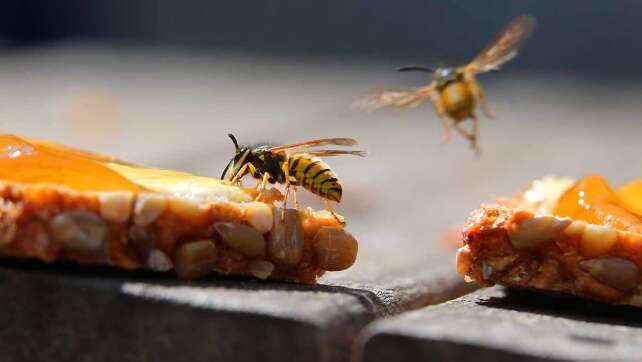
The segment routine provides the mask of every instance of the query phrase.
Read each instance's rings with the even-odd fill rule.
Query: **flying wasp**
[[[243,176],[248,173],[257,180],[256,186],[259,191],[258,199],[268,183],[277,183],[284,184],[286,192],[284,202],[284,211],[286,207],[291,186],[293,188],[295,207],[298,208],[297,186],[301,186],[324,200],[327,208],[338,222],[342,222],[331,207],[329,201],[340,202],[343,190],[337,176],[327,164],[318,157],[346,155],[366,156],[365,151],[354,150],[325,150],[307,151],[302,149],[313,147],[329,145],[348,146],[354,146],[358,143],[352,138],[337,138],[321,139],[300,143],[281,146],[262,145],[251,147],[240,147],[234,135],[228,134],[235,147],[235,154],[223,171],[221,179],[230,181],[232,183],[238,183]]]
[[[430,84],[424,87],[405,89],[380,89],[371,91],[369,95],[355,103],[355,107],[370,111],[385,108],[407,109],[415,107],[430,98],[445,130],[444,144],[451,139],[451,125],[470,142],[472,148],[479,154],[478,137],[478,119],[474,112],[476,102],[479,102],[483,112],[489,119],[494,117],[486,102],[483,89],[475,78],[476,74],[491,71],[496,71],[505,63],[512,59],[517,55],[519,47],[532,32],[535,25],[535,19],[528,15],[520,15],[512,20],[496,38],[467,65],[456,67],[444,67],[433,69],[423,66],[404,66],[396,69],[401,72],[410,71],[428,72],[433,74]],[[469,118],[473,120],[472,129],[467,131],[460,123]]]

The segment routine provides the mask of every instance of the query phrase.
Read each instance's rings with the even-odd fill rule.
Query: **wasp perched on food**
[[[502,65],[516,56],[519,46],[533,31],[535,23],[534,18],[528,15],[520,15],[512,20],[494,40],[467,65],[456,67],[442,67],[434,70],[424,66],[404,66],[397,69],[399,71],[418,71],[434,73],[430,85],[422,87],[407,89],[381,89],[372,91],[366,98],[356,102],[355,107],[367,110],[375,110],[383,108],[395,108],[402,109],[415,107],[430,98],[445,130],[444,143],[448,142],[451,136],[450,130],[451,124],[461,134],[468,139],[475,151],[479,153],[478,138],[478,119],[473,110],[478,100],[483,111],[489,119],[494,117],[486,103],[483,89],[475,78],[475,74],[497,70]],[[459,124],[468,118],[472,119],[472,130],[466,130]]]
[[[228,134],[235,147],[235,155],[225,168],[221,178],[236,184],[247,173],[258,180],[261,180],[258,199],[268,183],[277,183],[284,184],[286,188],[284,203],[284,211],[286,207],[290,188],[293,187],[295,205],[298,209],[298,200],[295,186],[300,186],[324,199],[327,208],[336,219],[341,222],[330,206],[329,201],[340,202],[343,190],[337,176],[328,165],[318,157],[346,155],[366,156],[365,151],[339,150],[328,150],[306,151],[301,149],[327,145],[354,146],[358,143],[354,139],[346,138],[337,138],[321,139],[300,143],[281,146],[275,146],[263,145],[251,147],[240,147],[234,135]],[[255,187],[259,187],[258,181]]]

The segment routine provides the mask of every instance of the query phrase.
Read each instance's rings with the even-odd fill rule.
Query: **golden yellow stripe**
[[[303,154],[292,156],[289,163],[295,167],[289,171],[300,182],[303,187],[313,193],[325,198],[336,201],[341,198],[341,187],[337,180],[336,174],[330,168],[327,164],[320,159]]]

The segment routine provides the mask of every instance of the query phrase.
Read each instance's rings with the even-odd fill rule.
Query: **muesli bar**
[[[85,264],[105,264],[126,269],[144,268],[157,271],[175,271],[180,279],[193,279],[203,277],[211,272],[251,275],[262,279],[271,278],[294,280],[311,284],[327,270],[341,270],[349,267],[356,258],[357,242],[327,211],[315,212],[308,208],[300,211],[289,209],[283,214],[281,209],[267,202],[220,202],[201,203],[152,192],[135,193],[126,191],[80,192],[53,185],[31,185],[4,182],[0,186],[0,256],[36,258],[48,262],[69,260]]]
[[[533,289],[557,293],[564,293],[594,299],[608,303],[642,306],[642,293],[639,286],[642,263],[642,234],[620,226],[622,219],[606,218],[604,222],[588,222],[578,217],[566,217],[553,215],[552,206],[559,200],[559,194],[549,200],[541,199],[536,203],[528,201],[524,193],[510,200],[500,200],[498,204],[483,206],[472,213],[463,234],[463,245],[457,253],[457,270],[469,281],[475,281],[486,287],[495,284]],[[596,204],[595,210],[604,209],[606,204]],[[566,193],[578,191],[569,188]],[[618,211],[622,216],[624,211]]]
[[[174,271],[181,280],[201,278],[212,272],[248,275],[263,279],[272,278],[312,283],[326,271],[342,270],[351,266],[356,258],[358,246],[354,237],[345,230],[342,217],[324,210],[317,212],[309,208],[283,210],[277,206],[284,196],[275,188],[259,191],[213,178],[192,175],[183,172],[135,165],[109,157],[45,141],[27,140],[11,135],[0,135],[0,256],[38,259],[48,262],[66,260],[86,264],[104,264],[125,269],[145,268],[156,271]]]

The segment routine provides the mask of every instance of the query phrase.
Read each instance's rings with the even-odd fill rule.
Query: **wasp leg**
[[[295,209],[299,210],[298,196],[297,187],[295,186],[293,186],[293,193]]]
[[[472,147],[474,148],[476,156],[480,156],[481,154],[481,150],[479,146],[479,121],[475,114],[471,114],[471,116],[473,123],[474,143]]]
[[[284,172],[285,177],[285,188],[286,190],[283,204],[283,208],[281,216],[282,223],[285,219],[285,212],[287,208],[287,204],[289,195],[290,187],[291,187],[289,171],[289,165],[288,160],[284,161],[281,167],[283,172]]]
[[[285,220],[285,213],[287,209],[287,203],[289,196],[290,187],[288,184],[285,189],[285,194],[283,203],[283,207],[281,215],[281,222],[284,222]]]
[[[236,184],[240,183],[240,178],[244,175],[247,170],[249,163],[247,163],[243,165],[230,181],[232,184]]]
[[[232,184],[236,184],[240,181],[241,175],[245,172],[247,168],[247,164],[246,164],[241,167],[241,168],[232,178],[230,181]]]
[[[256,196],[255,201],[257,201],[261,198],[262,194],[265,190],[266,189],[266,185],[268,181],[271,176],[268,172],[265,172],[263,176],[262,180],[260,184],[260,189],[256,188],[258,192],[257,198]],[[258,186],[258,181],[257,184]]]
[[[332,215],[339,224],[344,225],[345,223],[344,221],[340,219],[338,215],[335,213],[331,206],[329,201],[326,199],[324,199],[325,204],[326,208]]]
[[[435,91],[431,95],[431,100],[435,109],[444,129],[444,137],[441,144],[446,144],[450,141],[451,137],[451,128],[445,110],[445,108],[439,96]]]
[[[251,174],[255,175],[257,171],[255,167],[252,163],[245,163],[241,168],[234,176],[230,181],[230,183],[235,184],[240,184],[240,179],[244,176],[246,171],[249,169]]]
[[[442,144],[448,144],[452,136],[451,129],[447,118],[443,117],[440,117],[441,122],[445,132],[442,140]]]
[[[479,103],[483,112],[487,117],[491,119],[495,118],[494,113],[490,110],[486,101],[485,94],[484,90],[474,76],[471,75],[467,77],[468,83],[475,98],[479,100]]]
[[[480,155],[481,151],[478,144],[478,119],[475,114],[471,114],[471,118],[473,122],[473,126],[471,131],[464,129],[458,122],[454,122],[454,126],[456,130],[466,138],[468,139],[471,145],[477,155]]]

